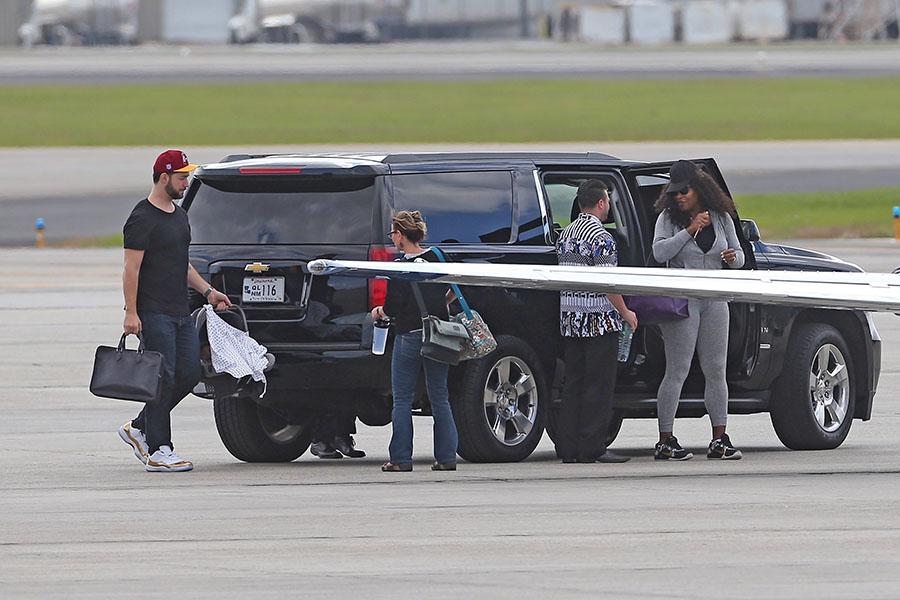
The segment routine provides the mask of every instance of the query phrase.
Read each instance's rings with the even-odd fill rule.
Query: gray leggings
[[[689,299],[689,318],[659,324],[664,340],[666,363],[666,372],[658,391],[657,404],[659,432],[672,432],[680,395],[696,348],[700,366],[705,378],[704,401],[712,426],[725,426],[727,419],[728,390],[725,375],[728,342],[729,312],[727,302]]]

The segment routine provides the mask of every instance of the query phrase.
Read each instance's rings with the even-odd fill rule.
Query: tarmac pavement
[[[854,423],[846,443],[831,452],[791,452],[779,444],[766,415],[733,416],[728,429],[746,456],[737,462],[710,462],[701,456],[709,435],[706,419],[679,420],[676,435],[699,456],[685,463],[654,463],[655,421],[627,420],[612,449],[634,458],[623,465],[559,465],[546,438],[528,461],[516,464],[461,464],[458,472],[430,472],[430,423],[418,418],[414,473],[384,475],[377,467],[386,457],[390,429],[361,427],[357,445],[370,453],[364,460],[324,461],[305,456],[290,464],[242,464],[229,455],[218,439],[209,402],[190,396],[172,414],[177,450],[197,464],[193,473],[147,474],[114,430],[137,412],[134,404],[92,397],[87,388],[95,346],[115,343],[121,331],[120,251],[0,249],[0,377],[8,382],[0,394],[0,593],[3,598],[229,597],[494,598],[666,597],[671,598],[896,598],[900,575],[900,473],[896,432],[900,426],[900,319],[888,313],[874,316],[884,342],[882,373],[871,421]],[[798,241],[797,245],[833,253],[873,271],[890,271],[898,262],[897,246],[888,240]]]
[[[900,70],[900,47],[896,43],[843,45],[824,43],[682,45],[619,48],[599,45],[542,41],[460,41],[405,42],[376,45],[293,45],[271,44],[231,46],[152,46],[130,47],[9,49],[0,51],[0,85],[41,84],[92,84],[256,81],[365,80],[405,79],[414,80],[537,79],[661,79],[684,80],[715,77],[859,77],[896,75]]]

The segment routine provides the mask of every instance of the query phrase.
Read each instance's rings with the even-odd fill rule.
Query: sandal
[[[381,467],[382,472],[410,472],[413,470],[413,466],[411,463],[405,464],[396,464],[389,462],[385,462]]]
[[[457,467],[456,463],[441,463],[436,461],[431,465],[431,470],[436,471],[456,471]]]

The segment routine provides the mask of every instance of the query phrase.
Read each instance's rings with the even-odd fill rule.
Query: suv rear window
[[[511,238],[512,216],[512,177],[509,171],[491,172],[463,172],[395,175],[391,177],[395,210],[419,210],[427,223],[428,232],[426,241],[436,243],[509,243]]]
[[[204,179],[186,208],[189,212],[192,232],[192,243],[201,244],[365,244],[370,243],[375,192],[374,177],[359,177],[327,180],[297,177],[268,177],[247,176],[224,179]]]

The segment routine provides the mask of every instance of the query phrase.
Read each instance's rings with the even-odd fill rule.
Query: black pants
[[[313,441],[322,441],[332,443],[334,437],[338,436],[342,437],[357,433],[355,424],[356,418],[355,412],[351,410],[340,410],[322,415],[317,422]]]
[[[142,323],[146,349],[162,352],[164,362],[164,375],[161,399],[157,402],[146,404],[140,414],[132,422],[132,426],[143,431],[151,454],[164,445],[174,448],[171,438],[170,412],[185,397],[189,394],[200,379],[199,339],[191,316],[173,316],[157,313],[138,313]]]
[[[557,450],[561,459],[592,459],[606,452],[606,439],[612,412],[613,398],[617,369],[616,360],[618,337],[613,331],[602,336],[590,338],[564,338],[565,348],[565,385],[558,423]]]

